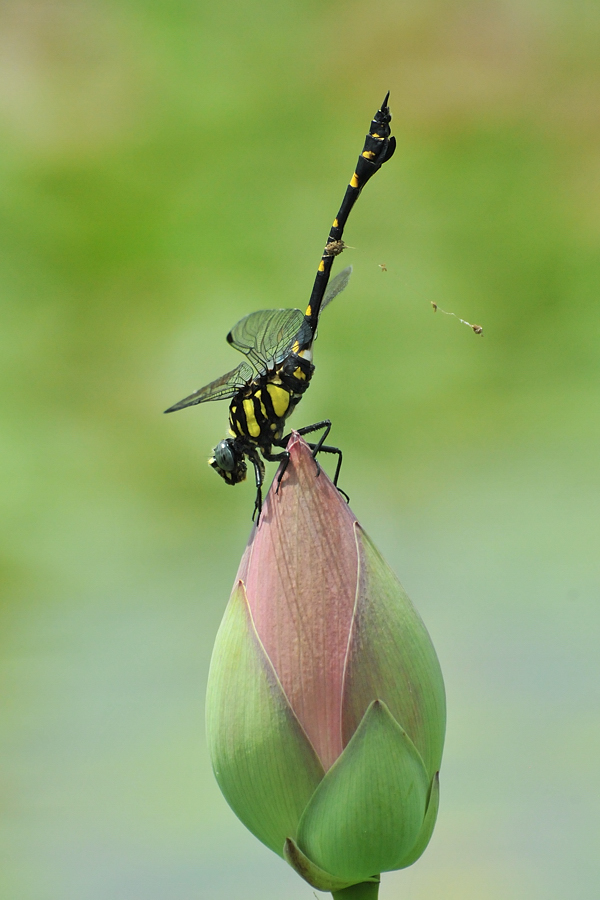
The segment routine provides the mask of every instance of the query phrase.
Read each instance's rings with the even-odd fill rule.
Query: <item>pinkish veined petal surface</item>
[[[342,702],[344,669],[355,604],[358,572],[358,556],[353,527],[356,518],[324,472],[319,476],[309,448],[297,434],[288,443],[290,460],[278,493],[271,489],[237,576],[245,582],[249,606],[257,632],[292,708],[316,751],[325,769],[329,768],[342,752]]]

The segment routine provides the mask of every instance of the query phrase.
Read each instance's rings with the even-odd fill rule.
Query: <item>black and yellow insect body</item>
[[[265,469],[260,454],[266,461],[284,461],[278,479],[280,483],[289,455],[284,449],[274,454],[273,448],[285,448],[289,435],[285,435],[285,423],[309,386],[314,370],[312,351],[320,315],[329,302],[347,286],[352,267],[345,268],[329,283],[333,260],[344,250],[343,231],[350,212],[364,185],[392,155],[395,149],[395,138],[390,135],[391,114],[387,105],[389,93],[374,118],[362,152],[325,246],[307,309],[304,314],[298,309],[263,310],[252,313],[239,321],[227,335],[227,342],[246,356],[248,361],[169,408],[167,413],[204,402],[225,399],[231,399],[229,417],[230,435],[217,445],[209,462],[228,484],[237,484],[245,479],[247,471],[246,457],[253,463],[257,492],[255,510],[260,515]],[[336,454],[338,458],[334,481],[336,485],[342,461],[341,449],[323,444],[331,427],[329,419],[298,429],[302,435],[321,430],[323,434],[316,444],[310,444],[314,458],[320,451]]]

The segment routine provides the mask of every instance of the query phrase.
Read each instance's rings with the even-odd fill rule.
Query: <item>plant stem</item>
[[[379,882],[363,882],[338,891],[333,892],[332,897],[336,900],[377,900],[379,888]]]

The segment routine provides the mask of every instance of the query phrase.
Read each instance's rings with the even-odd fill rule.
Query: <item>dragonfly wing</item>
[[[312,334],[304,314],[298,309],[276,309],[274,310],[261,310],[250,314],[239,321],[227,335],[227,341],[236,349],[246,355],[259,372],[266,370],[282,360],[297,340],[301,347],[312,341]],[[330,282],[321,307],[321,312],[347,285],[353,269],[349,266],[343,270]]]
[[[187,407],[205,402],[232,398],[240,388],[254,377],[254,370],[248,363],[242,362],[237,368],[224,375],[175,404],[164,412],[169,413]]]
[[[298,309],[276,309],[274,310],[261,310],[250,314],[239,321],[227,335],[227,342],[247,356],[255,367],[260,371],[271,367],[282,359],[289,350],[303,325],[305,315]]]
[[[352,266],[348,266],[337,274],[329,283],[321,305],[319,316],[323,310],[339,293],[345,289],[348,284],[352,271]]]

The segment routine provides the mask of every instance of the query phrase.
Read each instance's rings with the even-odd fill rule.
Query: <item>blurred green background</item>
[[[203,738],[203,696],[211,647],[250,528],[252,484],[229,490],[205,463],[226,428],[227,404],[211,404],[165,418],[161,410],[239,362],[223,338],[237,318],[263,306],[305,306],[322,247],[372,116],[389,87],[398,152],[366,189],[350,219],[343,263],[355,265],[352,285],[325,314],[316,350],[317,376],[292,422],[298,426],[329,416],[346,458],[341,481],[360,520],[392,563],[430,628],[445,673],[450,714],[440,817],[429,851],[412,869],[384,877],[381,900],[596,900],[600,887],[600,806],[594,766],[600,752],[599,388],[600,180],[600,7],[584,0],[331,1],[69,0],[4,0],[0,13],[0,286],[2,511],[0,900],[310,899],[313,891],[237,823],[215,786]],[[483,337],[431,308],[431,302],[485,328]]]

